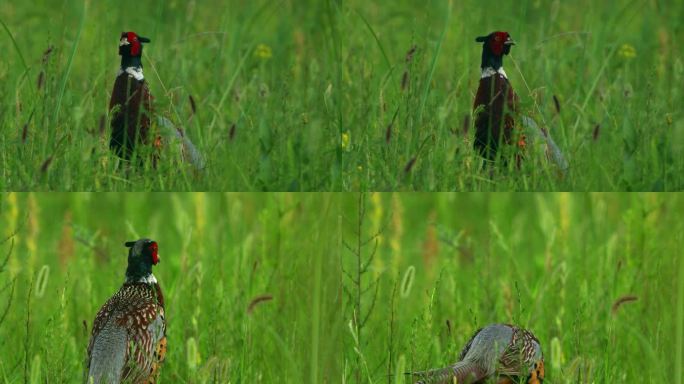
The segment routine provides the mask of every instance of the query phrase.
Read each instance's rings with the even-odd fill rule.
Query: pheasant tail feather
[[[409,373],[411,375],[416,379],[415,384],[452,384],[456,383],[461,384],[469,384],[477,382],[486,376],[486,374],[476,363],[462,361],[445,368],[426,371]]]

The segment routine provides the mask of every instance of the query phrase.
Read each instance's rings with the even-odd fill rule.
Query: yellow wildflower
[[[272,50],[270,46],[263,44],[258,44],[254,52],[254,56],[262,60],[267,60],[271,58],[272,56]]]
[[[637,53],[635,47],[629,44],[623,44],[620,48],[618,52],[619,56],[625,59],[632,59],[636,57]]]
[[[347,150],[349,148],[350,142],[350,135],[348,131],[341,134],[341,146],[343,150]]]

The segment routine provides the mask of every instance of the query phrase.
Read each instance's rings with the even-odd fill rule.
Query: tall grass
[[[0,73],[0,189],[7,190],[429,190],[677,190],[682,188],[684,121],[676,102],[682,98],[682,55],[674,46],[683,36],[678,27],[683,4],[621,1],[609,3],[431,1],[420,5],[408,0],[390,4],[353,1],[160,2],[156,3],[67,1],[62,3],[41,0],[30,3],[4,2],[0,7],[0,48],[5,54]],[[521,98],[522,110],[550,131],[570,162],[569,173],[563,178],[534,147],[521,171],[483,170],[472,148],[472,104],[478,80],[480,47],[473,38],[497,29],[507,29],[518,43],[504,63],[512,83]],[[146,77],[155,96],[157,112],[180,125],[207,156],[207,168],[198,174],[177,164],[177,152],[166,148],[160,169],[128,170],[107,149],[109,127],[108,101],[119,59],[116,53],[117,36],[123,30],[134,30],[153,39],[144,51]]]
[[[357,346],[352,335],[346,334],[345,369],[341,382],[409,383],[403,372],[443,367],[455,362],[462,348],[477,328],[495,322],[514,323],[532,330],[541,341],[546,363],[546,383],[679,382],[681,338],[676,337],[681,330],[679,296],[670,293],[681,292],[681,223],[678,215],[684,204],[680,195],[628,194],[557,194],[549,195],[489,194],[381,194],[368,199],[368,210],[381,216],[380,221],[390,223],[382,234],[371,270],[379,285],[377,304],[364,325],[365,339]],[[350,223],[344,234],[349,238],[355,238],[357,196],[345,196],[342,204]],[[344,312],[348,322],[353,319],[356,301],[347,299]],[[362,237],[376,233],[371,219],[367,216]],[[368,379],[356,380],[356,370],[368,371]],[[341,260],[346,268],[355,266],[353,256]],[[360,352],[365,358],[360,367],[356,357]]]
[[[336,202],[329,195],[171,194],[12,194],[0,196],[2,239],[15,234],[2,244],[3,259],[13,241],[14,246],[7,263],[1,270],[0,315],[9,307],[8,315],[0,319],[0,382],[79,382],[82,378],[90,329],[97,310],[122,285],[126,264],[125,241],[147,235],[159,242],[161,262],[154,270],[165,295],[169,349],[159,382],[227,383],[231,382],[270,383],[274,382],[311,383],[333,382],[341,373],[339,354],[341,312],[334,302],[338,285],[338,262],[323,251],[333,249],[337,241],[335,217],[338,213]]]
[[[126,262],[123,241],[149,235],[160,243],[161,263],[154,269],[166,296],[169,348],[161,382],[218,382],[403,383],[403,372],[451,364],[475,329],[491,322],[512,322],[532,330],[543,343],[548,382],[677,382],[682,362],[682,307],[681,213],[684,202],[679,194],[229,194],[29,194],[1,194],[0,323],[0,382],[80,381],[90,329],[96,311],[121,285]]]

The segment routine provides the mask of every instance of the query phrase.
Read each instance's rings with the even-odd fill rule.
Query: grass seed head
[[[408,161],[404,168],[404,173],[407,174],[411,171],[417,159],[415,156]]]
[[[192,112],[193,115],[196,114],[196,110],[197,110],[195,101],[192,95],[189,94],[188,96]]]
[[[257,296],[251,300],[248,306],[247,310],[247,314],[249,315],[253,312],[255,307],[261,303],[263,303],[269,301],[273,299],[273,296],[269,294],[263,294],[265,295],[261,295]]]
[[[231,141],[232,142],[235,136],[236,130],[236,123],[232,123],[229,130],[229,141]]]
[[[40,168],[41,173],[45,173],[48,169],[53,159],[53,156],[51,155],[43,162]]]
[[[38,90],[42,89],[44,82],[45,76],[45,72],[43,71],[42,70],[39,74],[37,81],[37,88]]]
[[[628,303],[633,302],[638,300],[638,297],[634,295],[626,295],[617,299],[613,304],[611,308],[611,311],[613,315],[617,314],[617,312],[622,305]]]
[[[558,97],[554,94],[553,97],[553,99],[555,107],[557,113],[560,114],[561,109],[560,104]]]
[[[408,87],[409,81],[409,73],[407,69],[403,74],[401,84],[401,90],[404,91]]]
[[[471,124],[470,115],[465,115],[463,121],[462,132],[464,137],[466,137],[468,134],[470,127]]]
[[[42,64],[45,65],[46,65],[54,49],[55,48],[51,45],[43,52],[42,59]]]
[[[413,45],[407,52],[405,57],[406,63],[410,63],[413,59],[415,52],[416,54],[417,46],[415,45]]]

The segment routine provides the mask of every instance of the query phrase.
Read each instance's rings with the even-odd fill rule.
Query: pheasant
[[[158,158],[158,151],[161,146],[161,138],[158,136],[150,138],[151,117],[153,113],[152,105],[153,97],[144,78],[141,58],[143,49],[142,43],[149,43],[150,39],[138,35],[134,32],[122,32],[119,43],[119,54],[121,58],[121,65],[114,86],[109,107],[111,115],[111,129],[110,148],[120,157],[126,160],[130,160],[137,145],[142,144],[146,145],[152,143],[156,150],[153,159],[155,165]]]
[[[413,373],[409,373],[418,379],[417,384],[450,384],[456,382],[463,384],[483,383],[490,378],[495,378],[497,384],[511,384],[520,382],[520,378],[526,378],[524,382],[528,384],[542,384],[544,377],[544,362],[541,347],[537,338],[529,331],[510,324],[492,324],[477,331],[462,350],[458,362],[446,368]]]
[[[139,145],[153,145],[152,165],[156,168],[160,155],[161,149],[165,142],[178,141],[182,160],[189,162],[198,169],[204,168],[204,159],[200,153],[181,128],[174,126],[168,118],[161,116],[157,116],[158,127],[162,129],[152,132],[152,119],[155,115],[153,104],[154,99],[144,78],[142,60],[143,43],[150,43],[150,39],[138,35],[134,32],[122,32],[119,42],[119,54],[121,58],[121,65],[113,89],[109,107],[111,115],[111,125],[112,131],[109,145],[116,155],[126,160],[131,160],[135,149]]]
[[[525,137],[515,132],[515,122],[513,114],[517,111],[518,97],[511,85],[503,68],[503,56],[510,53],[511,46],[515,44],[508,32],[494,32],[486,36],[477,37],[475,41],[483,43],[481,66],[481,76],[474,103],[474,109],[482,108],[476,116],[475,124],[476,128],[474,146],[484,158],[491,161],[495,160],[500,143],[510,145],[514,143],[522,150],[525,146]],[[516,159],[519,164],[521,158],[521,154],[517,153]]]
[[[481,63],[481,77],[473,106],[476,112],[481,108],[476,118],[475,124],[476,128],[474,146],[485,159],[492,161],[496,159],[500,143],[516,146],[515,161],[519,168],[528,146],[526,133],[529,133],[533,144],[541,143],[545,150],[547,159],[554,162],[564,174],[568,168],[568,163],[547,129],[540,128],[533,119],[527,116],[520,116],[521,125],[524,131],[516,127],[516,118],[520,113],[518,105],[520,100],[512,87],[503,68],[503,56],[510,53],[511,46],[515,44],[508,32],[497,31],[485,36],[476,37],[476,42],[483,43]]]
[[[99,310],[93,323],[92,332],[87,351],[87,374],[85,382],[89,384],[154,383],[159,373],[159,369],[165,357],[167,344],[164,300],[161,289],[152,271],[152,266],[159,262],[158,246],[156,242],[148,239],[141,239],[134,242],[126,242],[125,246],[129,248],[127,269],[123,286]]]

